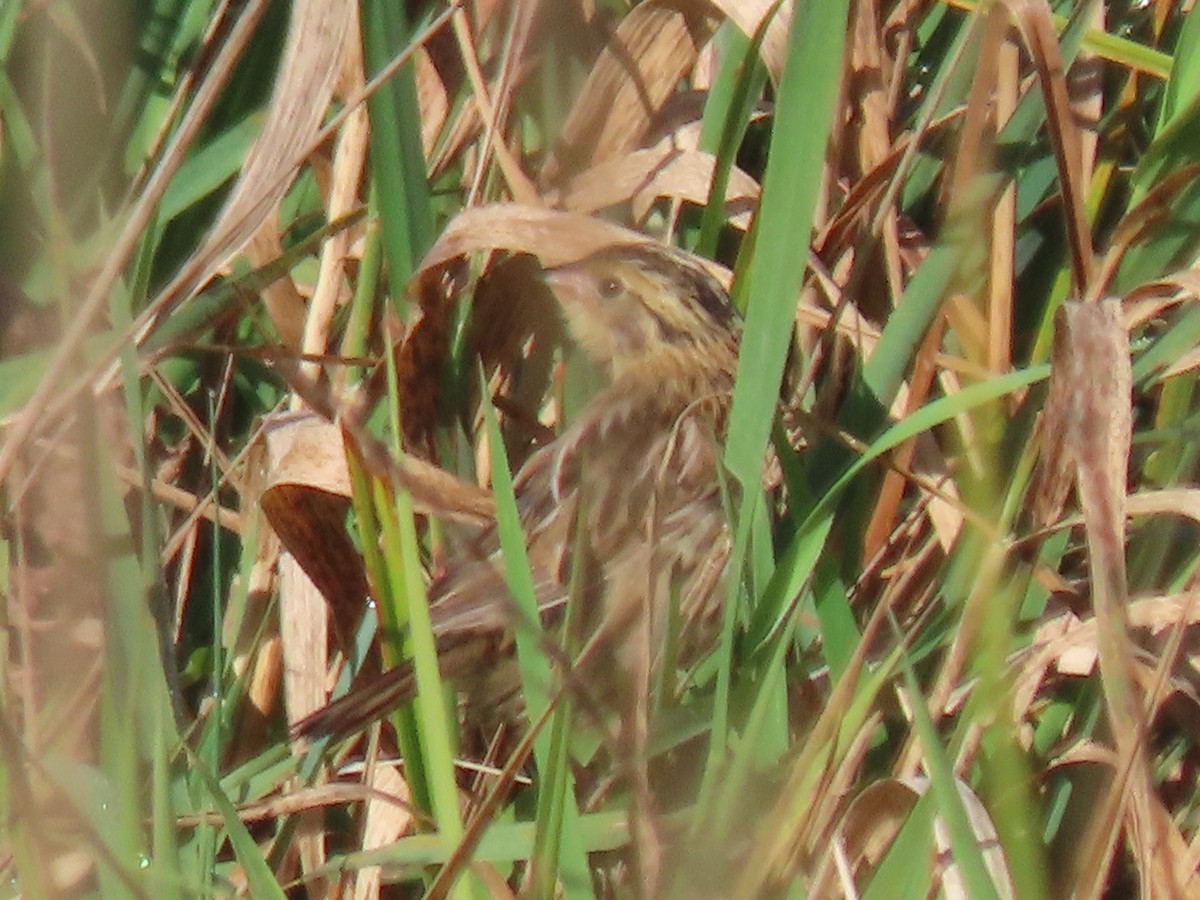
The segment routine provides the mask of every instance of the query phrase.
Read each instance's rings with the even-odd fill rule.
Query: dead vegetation
[[[1197,553],[1197,156],[1200,20],[1187,2],[1093,4],[730,0],[388,2],[180,3],[141,22],[134,3],[108,3],[122,27],[101,28],[97,3],[0,3],[4,180],[0,185],[0,383],[6,555],[0,861],[18,893],[45,897],[87,888],[139,896],[207,894],[639,896],[653,870],[656,896],[1053,897],[1200,896]],[[505,515],[504,476],[573,417],[596,383],[571,350],[537,273],[612,243],[660,240],[697,254],[747,315],[725,464],[745,499],[733,509],[739,578],[712,658],[659,686],[647,773],[661,800],[651,822],[630,814],[629,771],[569,678],[525,687],[530,728],[498,735],[459,734],[453,707],[428,701],[365,737],[307,749],[289,742],[287,726],[325,703],[338,673],[429,653],[418,632],[424,585],[454,544]],[[542,646],[546,669],[565,670],[562,650]]]

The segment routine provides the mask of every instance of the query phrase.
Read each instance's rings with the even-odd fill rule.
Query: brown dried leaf
[[[438,417],[438,399],[442,366],[448,354],[450,344],[448,310],[444,305],[423,304],[422,313],[409,330],[395,355],[397,383],[397,392],[404,446],[407,451],[426,457],[432,457],[432,436]]]
[[[1036,71],[1047,113],[1047,129],[1055,155],[1063,203],[1074,285],[1078,297],[1092,285],[1093,253],[1084,201],[1086,186],[1083,180],[1084,154],[1080,126],[1072,111],[1058,39],[1049,4],[1041,0],[1007,0],[993,8],[998,16],[1005,8],[1019,30]]]
[[[694,64],[700,47],[709,39],[716,24],[709,5],[698,0],[646,0],[623,18],[607,47],[593,67],[563,127],[555,150],[540,173],[543,184],[554,184],[587,167],[618,156],[636,147],[654,116]]]
[[[394,766],[377,764],[369,769],[371,796],[366,805],[362,836],[361,850],[368,851],[378,849],[395,843],[411,826],[415,819],[414,812],[407,804],[411,802],[411,791],[404,778]],[[381,870],[379,866],[370,866],[358,870],[355,880],[354,898],[380,897],[381,879]],[[396,803],[397,798],[404,802]]]
[[[652,172],[648,183],[641,187],[632,198],[632,208],[635,219],[641,221],[647,216],[653,203],[662,197],[676,198],[699,204],[707,202],[717,159],[710,154],[698,151],[673,154]],[[743,231],[749,228],[752,211],[756,207],[760,191],[759,185],[743,171],[734,166],[730,172],[725,198],[725,214],[729,224]]]
[[[647,213],[650,205],[660,197],[675,197],[697,203],[705,203],[709,195],[715,159],[711,154],[681,146],[677,133],[660,141],[653,147],[633,151],[619,158],[601,162],[574,178],[560,195],[552,196],[552,204],[576,213],[589,213],[632,201],[634,219],[642,220]],[[756,204],[760,191],[758,183],[741,169],[735,167],[731,170],[726,192],[727,215],[734,226],[744,230],[748,228],[750,214]]]
[[[414,57],[414,77],[421,121],[423,154],[428,161],[434,150],[438,137],[447,119],[450,107],[449,92],[432,58],[430,49],[422,48]]]
[[[760,50],[760,56],[774,85],[779,84],[787,49],[787,38],[793,13],[794,1],[782,0],[768,25]],[[711,4],[737,25],[751,39],[760,27],[763,19],[776,5],[776,0],[710,0]]]
[[[493,400],[504,408],[505,443],[514,468],[524,459],[524,451],[542,430],[537,416],[551,387],[557,350],[562,346],[565,337],[556,299],[541,276],[543,271],[529,255],[519,255],[503,259],[491,266],[478,283],[473,300],[471,330],[472,348],[479,357],[489,377]]]
[[[653,147],[632,151],[618,159],[605,161],[582,172],[571,180],[562,192],[551,194],[553,205],[571,212],[586,214],[627,202],[652,178],[654,173],[674,154],[680,152],[670,142],[661,142]]]
[[[880,780],[866,788],[854,799],[840,824],[834,853],[845,853],[847,865],[874,866],[883,856],[919,798],[929,790],[929,779],[922,777]],[[998,896],[1008,899],[1015,896],[1008,865],[990,817],[976,794],[963,781],[955,781],[979,847]],[[947,897],[968,897],[958,868],[951,862],[937,880]],[[950,859],[950,840],[944,822],[939,818],[933,823],[939,859]]]
[[[1099,895],[1123,819],[1134,851],[1145,896],[1159,896],[1161,890],[1174,887],[1175,872],[1154,848],[1162,843],[1145,741],[1147,730],[1142,695],[1136,679],[1137,664],[1126,621],[1127,589],[1125,556],[1126,480],[1132,425],[1132,378],[1127,334],[1116,298],[1096,303],[1068,303],[1060,310],[1052,366],[1052,382],[1059,380],[1060,390],[1050,389],[1054,401],[1067,404],[1048,411],[1047,421],[1059,420],[1066,456],[1071,460],[1086,527],[1092,599],[1098,630],[1097,640],[1101,677],[1119,760],[1118,778],[1114,778],[1080,862],[1084,897]]]
[[[328,603],[335,622],[335,633],[341,646],[348,648],[354,625],[363,612],[369,591],[362,560],[345,531],[345,518],[350,504],[349,481],[340,429],[310,414],[284,414],[264,425],[271,467],[259,502],[271,527]],[[284,629],[285,644],[299,640]],[[290,617],[285,606],[282,613],[285,621]],[[323,661],[318,668],[324,678]]]
[[[439,282],[450,265],[470,252],[503,250],[536,255],[545,267],[557,266],[578,260],[604,247],[620,244],[638,244],[651,242],[645,235],[601,220],[581,215],[516,204],[494,204],[464,210],[453,219],[420,263],[409,285],[409,296],[423,298],[445,296]],[[729,285],[729,273],[720,265],[698,258],[722,284]]]

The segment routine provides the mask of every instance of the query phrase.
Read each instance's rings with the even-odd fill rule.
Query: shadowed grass
[[[1196,393],[1200,14],[1183,3],[1101,4],[714,3],[474,4],[363,2],[333,56],[324,33],[301,34],[303,5],[239,5],[218,27],[211,2],[0,3],[0,463],[5,493],[0,875],[33,898],[88,890],[105,896],[278,895],[295,885],[374,897],[388,879],[417,896],[633,896],[629,772],[599,772],[606,752],[540,627],[510,473],[579,411],[596,379],[562,346],[553,308],[517,252],[561,264],[600,233],[544,211],[581,212],[694,250],[725,277],[746,320],[725,452],[735,553],[723,619],[711,655],[654,686],[649,778],[661,792],[662,896],[926,896],[952,865],[972,897],[1195,892],[1185,865],[1197,840],[1194,718],[1200,678],[1185,650],[1197,627],[1194,486],[1200,479]],[[300,671],[328,684],[324,651],[305,656],[303,635],[279,632],[291,596],[256,500],[265,482],[256,422],[286,402],[341,420],[354,452],[325,448],[347,485],[305,484],[341,499],[358,552],[332,562],[368,576],[383,662],[412,661],[419,697],[378,733],[293,757],[278,686]],[[1066,437],[1042,426],[1058,308],[1071,299],[1125,296],[1136,413],[1127,492],[1143,509],[1125,530],[1133,678],[1153,785],[1135,798],[1152,812],[1168,876],[1106,797],[1116,777],[1096,647],[1088,537],[1072,493],[1043,468]],[[458,710],[440,676],[425,587],[447,553],[494,520],[508,588],[529,626],[514,633],[521,695],[536,734],[500,736],[493,757],[461,760]],[[266,125],[318,57],[341,67],[315,126],[270,172],[247,162]],[[1081,873],[1083,829],[1102,818],[1122,836],[1109,869]],[[482,195],[487,221],[432,265],[423,255]],[[371,780],[398,755],[418,828]],[[751,226],[727,216],[727,190],[750,183]],[[416,456],[457,477],[429,487],[408,463]],[[222,208],[239,195],[270,198],[226,223]],[[305,569],[327,563],[320,539],[295,551]],[[362,99],[365,82],[407,52],[413,57]],[[349,102],[366,102],[369,137],[349,125]],[[1067,507],[1039,519],[1060,487]]]

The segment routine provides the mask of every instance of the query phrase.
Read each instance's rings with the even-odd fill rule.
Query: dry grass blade
[[[1048,408],[1045,435],[1062,435],[1065,446],[1056,451],[1070,460],[1085,520],[1091,573],[1092,602],[1097,621],[1100,670],[1119,759],[1118,776],[1097,820],[1080,872],[1080,897],[1100,896],[1122,818],[1128,822],[1128,835],[1140,863],[1144,896],[1174,896],[1176,887],[1169,860],[1159,851],[1162,841],[1145,742],[1146,724],[1141,700],[1134,676],[1134,651],[1126,622],[1127,590],[1125,555],[1126,477],[1132,426],[1132,384],[1128,340],[1118,301],[1111,299],[1098,304],[1069,303],[1060,311],[1052,367],[1052,407]]]
[[[156,206],[181,163],[188,148],[199,132],[266,6],[265,0],[255,0],[245,7],[231,28],[193,102],[158,165],[139,194],[127,221],[74,317],[59,341],[37,388],[8,432],[0,452],[0,482],[5,481],[18,454],[40,420],[63,375],[71,370],[69,361],[78,357],[80,349],[96,318],[108,302],[111,289],[128,263],[155,212]]]
[[[680,149],[673,137],[661,141],[653,147],[634,151],[591,168],[577,176],[557,199],[559,205],[572,212],[589,213],[634,200],[634,218],[643,220],[651,205],[661,196],[678,196],[696,203],[707,201],[715,161],[711,154]],[[759,185],[747,174],[735,166],[731,171],[726,193],[726,201],[732,224],[743,230],[749,225],[749,213],[757,204]]]
[[[709,5],[697,0],[650,0],[635,7],[620,23],[609,44],[592,70],[562,129],[555,151],[542,169],[542,181],[551,185],[582,169],[617,156],[636,146],[654,116],[694,63],[700,47],[711,35],[714,24]]]
[[[339,231],[328,238],[323,244],[317,281],[307,312],[301,350],[307,353],[323,353],[330,344],[329,335],[338,306],[343,299],[344,282],[353,234],[347,231]],[[337,141],[333,157],[331,177],[326,204],[326,217],[332,221],[350,214],[359,203],[368,151],[369,122],[366,107],[358,106],[351,111]],[[362,89],[364,79],[363,62],[357,39],[352,36],[358,33],[356,6],[350,3],[351,30],[347,48],[339,55],[328,60],[331,65],[340,63],[338,73],[341,83],[341,95],[346,96]],[[310,373],[317,374],[316,364],[309,366]]]
[[[1083,153],[1080,129],[1072,110],[1057,35],[1049,6],[1044,0],[1008,0],[1003,5],[1010,11],[1018,27],[1036,70],[1047,111],[1047,128],[1055,154],[1064,209],[1073,280],[1077,296],[1081,296],[1091,283],[1093,268],[1093,250],[1084,206]]]
[[[410,286],[410,293],[421,297],[426,287],[432,285],[434,290],[445,266],[472,252],[499,250],[534,254],[548,267],[574,262],[604,247],[622,244],[651,243],[645,235],[601,220],[577,214],[548,210],[543,208],[503,203],[463,210],[451,221],[420,263]],[[704,260],[696,260],[709,268],[718,279],[727,284],[729,274],[719,266]]]
[[[535,3],[516,7],[513,25],[506,45],[510,52],[505,55],[505,65],[499,81],[497,96],[493,98],[485,84],[466,13],[460,9],[454,17],[453,27],[460,46],[460,52],[473,92],[474,103],[483,122],[487,153],[480,154],[466,205],[471,206],[477,202],[484,173],[493,155],[514,199],[524,203],[534,203],[537,199],[537,190],[531,179],[526,176],[504,140],[503,125],[511,100],[511,80],[516,66],[511,63],[519,58],[529,35],[530,26],[537,10]]]
[[[239,248],[284,195],[291,181],[283,176],[294,169],[296,161],[318,133],[343,67],[342,62],[356,19],[354,3],[301,0],[293,5],[288,37],[263,129],[252,147],[235,186],[197,256],[216,262]]]

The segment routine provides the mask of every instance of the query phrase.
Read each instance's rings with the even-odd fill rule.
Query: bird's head
[[[741,321],[723,288],[708,271],[691,258],[669,248],[644,243],[607,247],[579,261],[549,270],[547,280],[560,302],[571,335],[593,362],[609,369],[616,378],[631,370],[670,360],[677,364],[729,369],[735,357]]]

